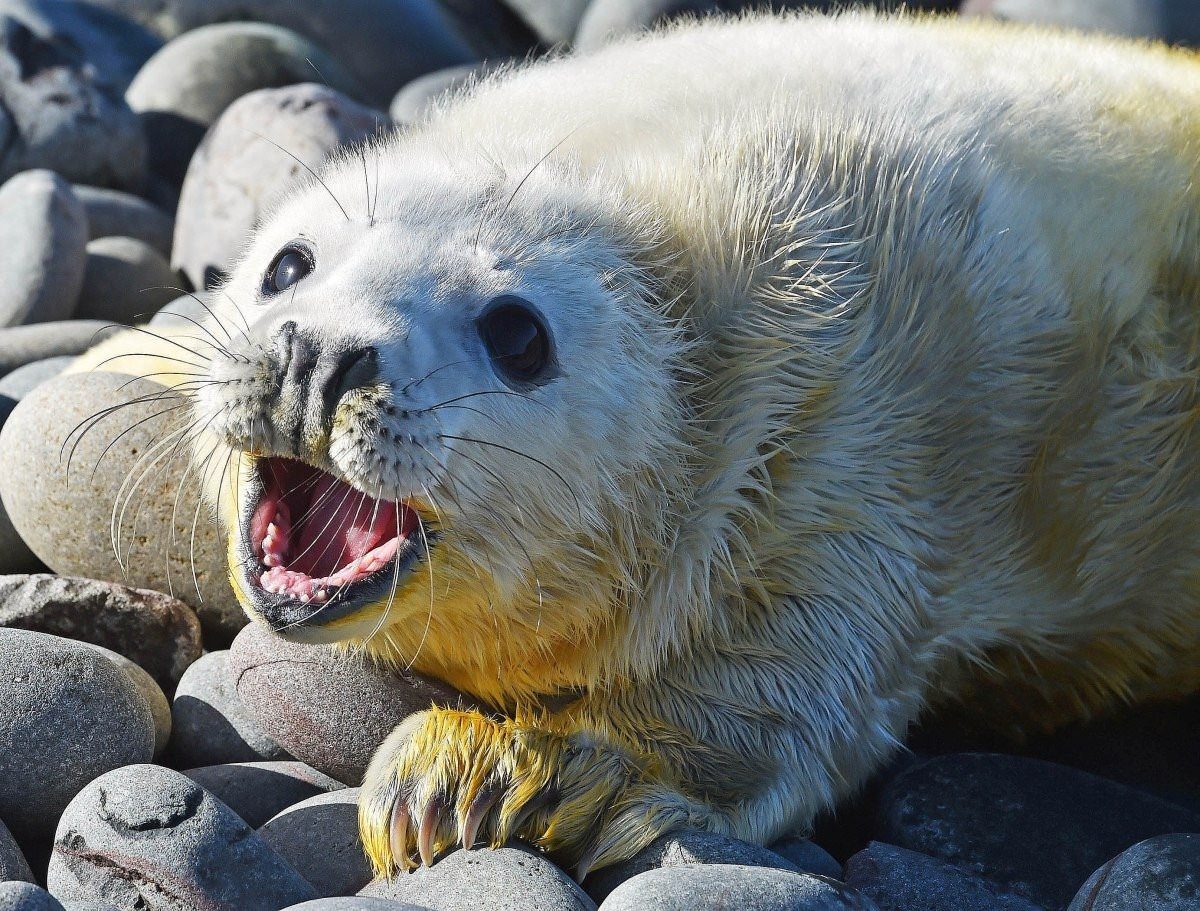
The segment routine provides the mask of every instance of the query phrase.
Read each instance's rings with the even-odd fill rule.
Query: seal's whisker
[[[294,160],[303,168],[322,186],[338,208],[348,223],[352,220],[345,208],[327,184],[313,168],[296,155],[272,140],[254,131],[248,131],[253,135],[271,145]]]
[[[118,488],[110,517],[110,542],[119,565],[124,573],[126,568],[123,561],[120,545],[120,530],[123,520],[124,512],[140,478],[134,480],[144,461],[151,459],[146,471],[150,471],[160,458],[175,451],[174,446],[175,438],[182,435],[187,430],[186,426],[177,429],[149,447],[127,472]],[[164,452],[156,453],[161,446]],[[125,491],[128,484],[130,492]]]
[[[426,562],[429,573],[430,585],[430,592],[429,605],[425,625],[412,658],[404,669],[409,672],[416,663],[427,639],[432,622],[435,607],[434,594],[432,560],[427,557]],[[427,535],[425,531],[423,520],[418,513],[417,519],[425,553],[429,555],[429,544]]]

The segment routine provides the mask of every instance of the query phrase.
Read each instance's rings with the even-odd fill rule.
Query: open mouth
[[[345,615],[388,594],[406,577],[427,546],[425,530],[415,509],[402,501],[378,500],[348,485],[334,475],[292,459],[272,457],[257,460],[255,478],[243,507],[243,558],[256,607],[276,627],[325,622]]]

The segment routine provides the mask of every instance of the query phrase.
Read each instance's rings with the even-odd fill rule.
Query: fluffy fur
[[[362,837],[376,868],[387,873],[478,832],[494,843],[516,832],[584,869],[628,856],[664,830],[687,823],[762,843],[803,826],[880,765],[924,707],[956,699],[999,728],[1047,727],[1128,700],[1181,693],[1195,687],[1200,649],[1200,479],[1196,433],[1200,306],[1200,67],[1188,52],[1000,25],[853,14],[701,23],[487,79],[414,130],[341,159],[264,223],[220,299],[219,318],[261,340],[286,318],[381,347],[387,382],[345,402],[327,436],[308,441],[307,458],[372,493],[412,499],[443,538],[391,600],[291,634],[357,642],[380,658],[436,675],[500,708],[506,718],[436,709],[413,718],[381,748],[364,783]],[[504,396],[466,328],[484,301],[506,291],[522,293],[548,315],[562,375],[524,398]],[[269,411],[213,386],[196,393],[216,451],[241,465],[271,447]],[[255,294],[274,251],[300,234],[317,245],[317,268],[288,302],[259,302]],[[237,507],[237,484],[220,500],[227,525]],[[553,709],[545,697],[563,690],[579,697]],[[450,444],[439,433],[506,445]],[[216,355],[209,376],[233,369]]]

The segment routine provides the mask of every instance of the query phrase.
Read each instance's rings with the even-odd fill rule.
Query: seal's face
[[[553,191],[526,187],[513,199],[511,182],[465,185],[461,176],[410,167],[364,199],[362,172],[346,166],[295,198],[263,227],[221,294],[217,316],[231,338],[210,359],[197,414],[216,453],[230,456],[215,494],[229,536],[231,576],[246,608],[282,634],[314,642],[388,636],[397,651],[415,653],[433,625],[448,624],[440,639],[498,638],[500,625],[571,639],[596,625],[583,609],[613,572],[610,543],[633,510],[624,498],[628,480],[656,460],[656,440],[667,434],[671,333],[656,330],[637,276],[616,244],[603,240],[595,216],[556,205]]]

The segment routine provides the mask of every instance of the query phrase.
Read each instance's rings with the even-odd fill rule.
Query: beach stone
[[[34,882],[34,877],[26,860],[19,846],[5,825],[0,820],[0,882],[16,881],[29,882]]]
[[[1081,888],[1069,906],[1067,911],[1193,911],[1200,906],[1200,834],[1177,833],[1149,839],[1134,845],[1093,873]]]
[[[280,812],[315,795],[345,789],[345,785],[299,762],[291,761],[235,763],[189,769],[182,772],[215,796],[236,813],[251,827],[257,829]]]
[[[497,59],[508,56],[525,56],[539,49],[539,37],[531,26],[503,0],[438,0],[439,5],[448,12],[458,34],[462,35],[473,50],[482,57],[488,59]]]
[[[428,115],[435,105],[457,90],[485,76],[496,67],[488,64],[467,64],[436,71],[417,78],[400,90],[390,104],[389,113],[393,121],[402,124],[414,123]]]
[[[388,125],[386,114],[363,106],[333,89],[311,83],[251,92],[233,102],[216,123],[191,161],[181,193],[173,246],[173,265],[188,277],[194,288],[210,288],[240,253],[250,233],[272,203],[287,190],[310,177],[302,162],[315,171],[340,146],[364,139]],[[352,203],[364,208],[366,200],[361,196]]]
[[[138,120],[122,100],[121,63],[137,63],[143,51],[150,52],[157,43],[133,24],[83,4],[37,0],[4,0],[0,5],[0,95],[5,100],[0,115],[0,181],[28,169],[45,168],[59,173],[66,180],[137,189],[145,175],[145,143]],[[147,43],[136,49],[138,31]]]
[[[155,760],[166,750],[171,734],[171,716],[170,705],[161,687],[143,668],[120,653],[89,642],[79,642],[101,654],[109,660],[130,679],[150,711],[154,728],[154,748],[153,753]]]
[[[887,785],[881,798],[877,840],[933,856],[1049,909],[1065,909],[1078,887],[1095,869],[1132,844],[1157,835],[1200,830],[1200,816],[1163,799],[1078,770],[1038,760],[1005,755],[964,753],[938,757],[905,770]]]
[[[589,4],[589,0],[506,0],[509,6],[515,9],[543,41],[551,45],[566,45],[572,41],[582,17]]]
[[[575,37],[575,48],[585,52],[592,51],[622,36],[647,29],[667,20],[687,15],[706,15],[719,11],[718,0],[591,0],[579,21]]]
[[[122,908],[138,908],[152,911],[272,911],[316,897],[311,886],[255,835],[240,817],[186,776],[160,766],[132,765],[102,775],[77,794],[63,814],[57,829],[46,882],[51,892],[65,902],[81,899],[102,899]]]
[[[205,337],[204,332],[195,323],[203,323],[211,318],[205,306],[212,306],[206,299],[204,291],[179,296],[162,308],[150,319],[148,324],[151,328],[168,327],[193,332],[196,337]],[[211,330],[221,339],[222,328],[215,328]],[[236,329],[231,330],[236,336]]]
[[[134,238],[117,236],[100,238],[89,242],[86,247],[87,254],[84,280],[75,313],[82,318],[109,320],[129,325],[144,323],[180,293],[179,280],[164,257],[149,244]]]
[[[840,880],[842,876],[842,865],[827,851],[807,838],[791,837],[774,843],[768,846],[770,850],[788,860],[803,872],[810,873]]]
[[[1171,43],[1196,44],[1200,39],[1200,6],[1192,0],[1045,0],[965,0],[961,11],[966,15],[989,15],[1008,20],[1103,31],[1118,35],[1162,40]]]
[[[145,669],[164,690],[173,691],[186,669],[201,656],[201,630],[194,612],[183,602],[156,591],[133,589],[123,585],[91,579],[44,574],[0,575],[0,626],[32,630],[92,643],[118,652]]]
[[[185,449],[159,460],[146,478],[144,455],[186,420],[187,408],[162,413],[185,400],[155,383],[115,373],[95,372],[62,375],[38,387],[18,404],[0,432],[0,495],[15,529],[43,562],[60,574],[119,582],[134,588],[170,592],[196,610],[206,643],[216,648],[246,622],[228,582],[224,544],[214,522],[194,520],[198,509],[205,518],[207,507],[199,503],[198,471],[186,475],[191,453]],[[118,509],[122,566],[114,552],[110,527],[114,506],[128,495],[131,475],[138,484],[125,510]],[[89,418],[123,403],[130,403],[88,424]],[[130,475],[141,458],[141,473]]]
[[[430,911],[413,905],[386,900],[361,896],[323,898],[293,906],[283,911]]]
[[[651,870],[630,879],[615,890],[603,903],[604,911],[716,911],[735,908],[741,911],[877,911],[873,903],[841,884],[826,878],[763,867],[722,864],[697,864]]]
[[[353,788],[318,794],[281,811],[257,830],[260,837],[295,868],[323,896],[349,896],[365,887],[371,882],[372,871],[359,838],[358,827],[358,808],[359,788]]]
[[[4,250],[5,279],[0,285],[0,325],[10,327],[25,323],[64,319],[72,315],[83,283],[87,222],[83,207],[63,178],[47,170],[29,170],[16,175],[0,186],[0,249]]]
[[[35,361],[17,368],[0,379],[0,398],[11,400],[11,405],[6,410],[4,417],[18,401],[39,385],[61,374],[74,360],[73,356],[65,355]]]
[[[104,772],[127,764],[149,761],[153,754],[154,728],[150,710],[128,676],[91,647],[54,636],[22,630],[0,628],[0,816],[19,840],[35,840],[49,834],[64,807],[85,784]]]
[[[0,328],[0,376],[5,376],[17,368],[33,362],[53,357],[78,355],[102,339],[115,328],[111,323],[94,320],[68,320],[5,328]]]
[[[324,49],[287,28],[256,22],[229,22],[197,28],[168,43],[143,67],[125,95],[129,105],[139,114],[148,139],[151,170],[177,185],[182,182],[191,158],[207,130],[230,104],[245,94],[260,89],[321,80],[350,95],[361,93],[356,81]]]
[[[74,191],[86,214],[88,226],[88,237],[91,241],[106,237],[131,237],[148,244],[164,257],[169,257],[175,219],[171,214],[139,196],[107,188],[76,185]]]
[[[28,882],[0,882],[0,911],[64,911],[63,905],[43,889]]]
[[[287,642],[259,623],[251,623],[239,633],[230,649],[229,668],[239,696],[266,733],[300,760],[351,786],[359,784],[374,750],[403,719],[434,704],[449,706],[469,705],[464,697],[442,684],[415,674],[408,677],[381,669],[359,658],[336,651],[331,647]]]
[[[228,669],[228,651],[215,651],[205,655],[187,669],[178,686],[172,707],[173,726],[172,755],[175,764],[185,768],[236,763],[291,759],[290,754],[265,734],[238,696]]]
[[[662,836],[630,859],[598,870],[585,880],[584,886],[591,897],[599,903],[624,882],[649,870],[700,864],[717,864],[765,867],[798,872],[805,872],[799,867],[769,849],[726,836],[693,829],[679,831]]]
[[[411,873],[373,882],[361,891],[360,895],[398,900],[438,911],[594,911],[596,906],[571,878],[541,854],[521,845],[516,844],[494,849],[456,850],[442,857],[431,867],[419,867]]]
[[[477,53],[455,27],[453,19],[437,0],[214,0],[91,0],[136,18],[163,36],[171,38],[204,25],[234,20],[255,20],[289,28],[315,42],[343,64],[363,87],[366,102],[379,106],[386,105],[403,84],[429,71],[474,60]]]
[[[873,900],[881,911],[1042,911],[1041,907],[1022,897],[1005,892],[989,882],[929,856],[882,843],[871,843],[867,848],[851,857],[846,865],[845,883]]]

